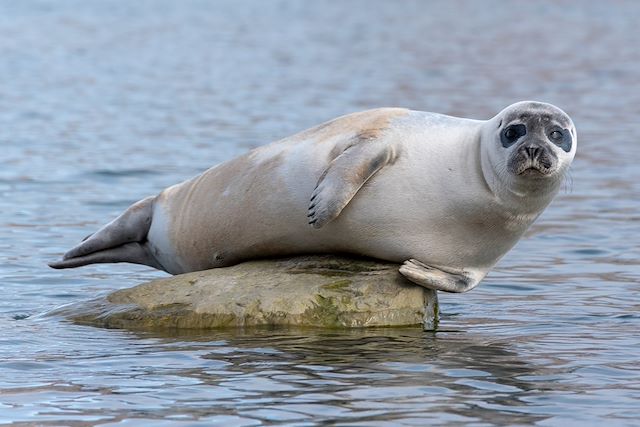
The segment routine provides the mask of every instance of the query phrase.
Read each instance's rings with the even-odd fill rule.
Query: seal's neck
[[[530,212],[537,211],[541,211],[548,206],[548,205],[557,194],[561,184],[561,179],[555,177],[542,180],[514,179],[503,185],[502,197],[507,203],[511,204],[515,203],[517,206],[521,207]]]

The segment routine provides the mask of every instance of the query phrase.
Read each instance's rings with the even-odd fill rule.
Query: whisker
[[[571,167],[569,167],[564,177],[563,182],[564,190],[565,194],[571,194],[573,191],[573,178],[571,173],[572,171]]]

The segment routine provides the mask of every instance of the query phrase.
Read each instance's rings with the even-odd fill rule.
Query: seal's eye
[[[520,138],[526,134],[526,128],[524,124],[514,124],[516,125],[511,125],[505,128],[501,135],[501,140],[503,147],[508,147]]]
[[[550,141],[560,148],[566,152],[570,152],[572,145],[572,140],[571,133],[569,129],[554,128],[548,133],[548,137]]]

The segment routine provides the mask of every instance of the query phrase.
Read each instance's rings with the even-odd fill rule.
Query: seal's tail
[[[122,214],[114,220],[86,238],[79,244],[67,252],[60,261],[49,263],[50,267],[58,269],[73,268],[89,264],[100,263],[127,262],[148,265],[157,268],[161,268],[148,251],[145,243],[152,219],[154,197],[149,197],[132,205]]]

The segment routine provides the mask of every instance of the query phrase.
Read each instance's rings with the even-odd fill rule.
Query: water
[[[0,1],[0,285],[0,422],[27,425],[187,425],[329,424],[370,425],[634,425],[640,417],[640,177],[637,120],[640,114],[640,34],[637,30],[639,2],[519,2],[485,1],[400,2],[192,1],[6,1]],[[521,241],[474,292],[462,295],[441,295],[442,317],[438,333],[401,329],[342,332],[293,329],[158,335],[84,327],[37,315],[53,308],[165,275],[147,268],[122,264],[55,272],[44,265],[131,203],[240,153],[344,113],[379,106],[399,106],[487,119],[505,106],[520,99],[544,100],[562,107],[574,118],[579,134],[578,154],[564,191]]]

